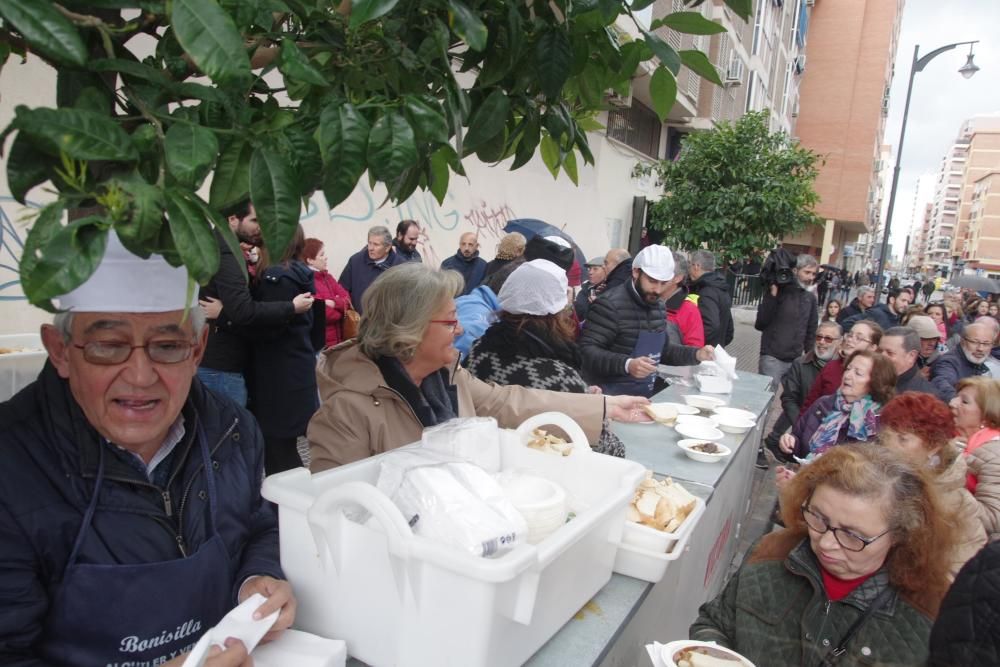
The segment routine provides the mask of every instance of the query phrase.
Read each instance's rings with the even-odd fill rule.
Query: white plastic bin
[[[40,334],[28,334],[0,335],[0,348],[17,349],[22,351],[0,354],[0,402],[8,400],[21,389],[35,380],[43,367],[47,356],[41,343]]]
[[[674,533],[661,531],[630,521],[626,521],[621,543],[613,567],[614,572],[654,583],[661,581],[670,562],[678,559],[686,550],[688,541],[706,508],[704,500],[696,497],[696,506]]]
[[[478,558],[415,536],[394,504],[374,487],[382,455],[313,475],[301,468],[266,478],[262,495],[278,504],[282,566],[298,597],[297,627],[312,633],[346,639],[349,655],[375,666],[510,666],[522,664],[608,582],[621,538],[626,508],[645,472],[641,464],[593,453],[584,445],[565,457],[529,450],[524,444],[529,429],[548,424],[560,426],[577,445],[586,441],[580,428],[565,415],[546,414],[529,420],[516,432],[504,431],[501,438],[501,468],[529,471],[563,486],[575,517],[537,545],[523,545],[499,559]],[[359,505],[371,513],[375,528],[349,521],[340,509]]]

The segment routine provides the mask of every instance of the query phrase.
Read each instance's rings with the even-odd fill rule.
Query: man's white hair
[[[65,341],[71,340],[72,334],[72,324],[75,313],[68,311],[63,311],[55,315],[53,319],[53,324],[60,333]],[[187,317],[190,319],[195,336],[200,338],[206,324],[206,317],[200,306],[194,306],[188,310]]]

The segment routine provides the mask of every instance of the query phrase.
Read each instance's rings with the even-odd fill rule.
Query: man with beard
[[[993,331],[987,325],[977,322],[965,326],[959,346],[940,357],[931,368],[931,383],[937,388],[939,396],[948,402],[956,393],[955,385],[963,378],[990,374],[986,362],[991,353],[994,338]]]
[[[422,262],[422,258],[417,248],[420,230],[419,225],[415,220],[404,220],[397,224],[395,241],[393,243],[395,253],[404,261],[411,261]]]
[[[204,355],[197,372],[199,379],[211,390],[228,397],[241,406],[245,406],[247,401],[245,374],[248,368],[254,334],[283,325],[295,315],[307,312],[312,306],[314,299],[310,293],[297,294],[291,301],[256,302],[252,297],[247,280],[238,261],[220,233],[215,231],[220,251],[219,268],[211,280],[201,291],[201,303],[213,316],[208,320],[209,334]],[[261,233],[253,203],[248,198],[221,212],[227,217],[230,228],[241,243],[261,246]]]
[[[583,373],[588,383],[599,385],[605,394],[650,396],[655,392],[656,368],[661,361],[669,365],[693,365],[701,361],[714,359],[714,350],[707,346],[700,348],[669,344],[663,295],[675,275],[673,253],[662,245],[652,245],[643,249],[632,262],[632,279],[628,282],[608,289],[590,307],[588,318],[579,342]]]
[[[810,389],[823,368],[837,353],[842,337],[841,327],[836,323],[828,321],[818,325],[813,349],[800,359],[795,360],[781,379],[782,391],[780,399],[782,411],[765,440],[765,445],[780,461],[786,461],[788,457],[778,448],[779,437],[795,424]]]
[[[459,249],[455,255],[443,261],[440,268],[444,270],[452,270],[461,274],[466,282],[462,295],[467,295],[482,282],[486,269],[486,261],[479,257],[479,244],[477,236],[474,232],[465,232],[460,238]]]
[[[887,297],[887,303],[881,303],[867,310],[862,314],[854,315],[843,320],[842,325],[849,330],[855,322],[865,319],[877,322],[884,331],[899,325],[901,316],[906,313],[913,299],[913,295],[907,288],[897,288],[888,290]]]
[[[873,307],[875,300],[875,289],[869,286],[863,286],[858,289],[856,298],[851,301],[849,305],[841,309],[836,318],[838,324],[843,325],[844,321],[856,315],[860,315],[869,309]]]
[[[755,328],[762,332],[759,365],[759,374],[770,376],[776,385],[794,361],[813,345],[818,319],[817,311],[818,307],[813,285],[819,264],[813,256],[802,253],[797,258],[793,282],[784,285],[772,284],[764,296],[757,312]]]

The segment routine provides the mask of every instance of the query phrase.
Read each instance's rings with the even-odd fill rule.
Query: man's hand
[[[253,667],[253,661],[247,652],[245,646],[240,640],[231,637],[225,640],[226,647],[224,650],[216,646],[211,646],[203,663],[203,667]],[[187,658],[188,654],[184,654],[174,659],[164,663],[162,667],[182,667]]]
[[[772,297],[777,297],[778,293],[778,289],[779,289],[777,284],[772,284],[770,287],[770,293]]]
[[[696,359],[701,362],[702,361],[715,361],[715,352],[713,347],[707,345],[697,350],[696,355]]]
[[[796,437],[788,433],[784,433],[780,438],[778,444],[781,451],[786,454],[791,455],[795,449],[796,441]]]
[[[259,593],[269,599],[255,611],[253,616],[255,620],[263,618],[280,609],[280,614],[271,629],[263,638],[263,642],[271,641],[278,638],[294,621],[297,603],[289,583],[269,576],[258,576],[250,578],[244,583],[239,592],[240,604],[255,593]]]
[[[793,470],[784,466],[778,466],[775,471],[775,484],[779,490],[783,489],[787,484],[790,481],[798,474]]]
[[[206,319],[210,320],[214,320],[218,318],[223,308],[222,301],[211,297],[207,297],[204,299],[200,299],[198,303],[205,315]]]
[[[302,314],[309,311],[313,305],[314,299],[313,295],[309,293],[301,293],[292,299],[295,314]]]
[[[649,417],[641,410],[641,406],[651,403],[648,398],[638,396],[618,395],[618,396],[606,396],[606,415],[608,419],[627,422],[632,421],[648,421]]]
[[[656,365],[649,356],[638,357],[630,360],[628,366],[628,374],[637,379],[644,379],[656,371]]]

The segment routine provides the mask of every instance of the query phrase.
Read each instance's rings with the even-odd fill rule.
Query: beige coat
[[[387,386],[377,365],[360,351],[359,347],[352,341],[324,351],[317,370],[321,406],[309,423],[307,432],[311,453],[311,471],[316,472],[352,462],[420,440],[423,428],[416,415],[402,396]],[[545,411],[561,411],[578,422],[591,443],[596,443],[601,433],[604,416],[604,397],[598,395],[572,394],[484,383],[460,367],[452,376],[452,382],[456,385],[459,405],[458,413],[460,417],[487,416],[495,417],[502,428],[513,428],[529,417]]]
[[[960,453],[949,466],[938,472],[935,478],[937,490],[945,511],[953,514],[952,522],[958,532],[949,575],[952,581],[964,564],[974,556],[987,543],[987,536],[979,516],[978,503],[966,487],[966,475],[967,469],[965,459]]]
[[[977,503],[977,513],[985,529],[991,540],[1000,539],[1000,440],[992,440],[981,445],[966,457],[969,472],[975,475],[978,480],[975,496]]]

